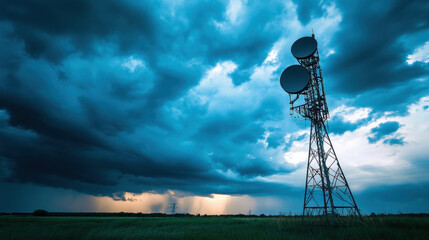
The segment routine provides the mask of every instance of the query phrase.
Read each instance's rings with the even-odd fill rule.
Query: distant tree
[[[45,210],[40,209],[36,210],[33,212],[33,216],[47,216],[48,214],[49,213]]]

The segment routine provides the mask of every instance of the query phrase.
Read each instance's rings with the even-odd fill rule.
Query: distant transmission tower
[[[176,211],[176,203],[172,203],[170,209],[171,207],[171,215],[174,215]]]
[[[280,83],[283,89],[289,94],[291,114],[292,117],[302,117],[311,121],[310,139],[306,181],[303,211],[303,215],[324,215],[330,218],[331,223],[335,223],[337,215],[355,215],[360,217],[360,213],[341,167],[326,129],[325,123],[329,117],[329,113],[326,100],[322,75],[319,63],[319,55],[317,45],[314,34],[310,37],[304,37],[297,40],[292,46],[291,50],[293,55],[298,61],[300,65],[294,65],[290,66],[284,70],[280,78]]]

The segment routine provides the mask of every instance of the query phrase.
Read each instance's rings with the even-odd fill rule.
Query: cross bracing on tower
[[[303,215],[319,215],[330,216],[331,222],[335,222],[336,216],[340,215],[355,216],[360,216],[360,212],[358,208],[336,154],[326,128],[325,123],[329,118],[329,113],[325,94],[324,85],[321,68],[319,62],[319,55],[316,41],[314,35],[310,37],[304,37],[299,39],[293,44],[291,49],[292,53],[297,60],[299,64],[290,66],[284,70],[280,78],[280,83],[283,89],[289,94],[291,115],[311,121],[306,181],[303,209]]]

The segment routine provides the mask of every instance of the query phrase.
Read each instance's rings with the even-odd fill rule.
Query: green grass
[[[4,240],[15,239],[130,239],[259,239],[372,239],[429,239],[429,217],[389,216],[364,217],[363,223],[349,226],[339,226],[313,225],[303,222],[301,218],[286,217],[278,218],[237,218],[215,217],[161,217],[157,218],[121,217],[34,217],[0,216],[0,239]]]

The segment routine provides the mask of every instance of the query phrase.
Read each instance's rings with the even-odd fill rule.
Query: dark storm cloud
[[[342,134],[347,131],[353,131],[355,130],[366,123],[367,123],[368,119],[362,119],[357,121],[353,123],[346,121],[341,117],[340,118],[338,115],[331,118],[328,123],[328,130],[330,133],[337,134]]]
[[[305,133],[295,137],[296,136],[291,136],[288,140],[285,145],[284,151],[288,151],[292,145],[294,141],[301,141],[306,138],[309,138],[309,134]]]
[[[364,214],[370,214],[371,212],[388,214],[389,213],[395,214],[400,213],[427,213],[429,209],[426,203],[429,196],[427,189],[429,185],[426,181],[421,183],[411,184],[405,184],[381,186],[373,186],[362,192],[356,194],[355,198],[358,203],[360,208]]]
[[[348,122],[346,122],[342,121],[339,117],[335,117],[329,120],[328,130],[330,133],[337,134],[342,134],[347,131],[352,131],[358,128],[359,125]]]
[[[16,1],[2,1],[0,8],[0,19],[11,22],[15,29],[15,34],[24,42],[27,53],[34,57],[43,57],[56,62],[61,61],[66,55],[77,51],[86,54],[95,52],[97,45],[102,41],[108,42],[113,41],[122,49],[128,49],[136,47],[148,49],[151,37],[155,36],[156,24],[150,10],[140,7],[124,4],[117,1],[85,1],[81,0],[75,1],[37,1],[20,0]]]
[[[403,137],[401,138],[393,138],[387,139],[383,141],[384,144],[397,145],[404,145],[405,141],[404,143],[404,139]]]
[[[211,33],[205,32],[202,35],[203,40],[200,42],[207,42],[209,45],[209,56],[217,61],[222,60],[229,59],[239,63],[239,67],[246,69],[254,65],[263,61],[266,57],[273,43],[278,40],[282,33],[281,27],[276,24],[276,19],[272,16],[277,16],[282,13],[283,7],[280,1],[261,2],[257,1],[251,1],[246,7],[247,12],[239,26],[223,33],[215,36]]]
[[[372,129],[371,128],[371,132],[372,136],[368,137],[368,141],[371,143],[374,143],[378,141],[384,137],[393,133],[397,131],[400,127],[400,126],[399,122],[391,121],[383,123],[382,123],[378,126]],[[393,140],[393,143],[395,143],[395,140]],[[390,142],[390,140],[386,141],[389,142]]]
[[[371,106],[375,108],[375,110],[386,111],[397,111],[398,113],[405,114],[407,113],[407,106],[411,103],[415,102],[420,98],[427,95],[427,81],[414,80],[404,84],[388,89],[378,89],[370,90],[363,92],[354,101],[356,105],[365,106]]]
[[[240,114],[239,116],[238,114],[233,116],[230,115],[226,116],[220,116],[208,119],[201,127],[198,132],[197,138],[202,139],[209,137],[210,138],[214,138],[220,140],[225,139],[230,139],[236,143],[245,141],[253,143],[257,141],[261,136],[265,130],[259,124],[251,123],[250,119]]]
[[[370,199],[382,200],[392,202],[399,202],[408,203],[417,201],[424,202],[424,200],[429,198],[429,192],[426,190],[429,185],[428,183],[420,183],[418,184],[405,184],[393,186],[384,186],[374,187],[368,190],[364,193],[362,197]]]
[[[297,12],[298,18],[303,25],[308,24],[309,21],[313,18],[317,18],[323,15],[323,12],[321,4],[322,4],[322,1],[316,0],[297,0],[299,1],[294,1],[297,5]]]
[[[361,94],[372,95],[376,91],[387,93],[376,96],[380,100],[376,101],[367,96],[357,100],[355,104],[371,106],[380,109],[398,110],[398,105],[403,106],[402,101],[409,101],[411,96],[415,98],[421,96],[422,92],[426,92],[427,84],[414,79],[428,76],[427,66],[417,63],[409,66],[406,62],[406,58],[418,45],[407,46],[402,40],[403,37],[423,32],[429,28],[429,19],[426,14],[429,10],[429,3],[425,1],[401,1],[378,1],[338,2],[337,6],[341,9],[343,17],[341,30],[335,34],[332,45],[336,53],[327,58],[330,63],[327,67],[327,75],[333,77],[335,81],[328,81],[337,91],[353,96]],[[395,94],[391,91],[399,91],[395,88],[402,88],[401,94]],[[423,44],[425,40],[420,38],[419,45]],[[390,104],[386,103],[385,98]]]
[[[95,149],[81,148],[65,143],[58,142],[29,132],[9,127],[1,131],[1,139],[2,145],[0,149],[5,158],[4,165],[10,168],[3,170],[11,173],[7,180],[17,182],[33,182],[39,184],[57,187],[69,188],[94,195],[98,194],[112,196],[119,199],[122,191],[134,192],[151,191],[164,192],[167,188],[197,194],[207,195],[213,193],[236,194],[247,192],[255,194],[269,191],[270,187],[275,188],[273,184],[256,182],[245,187],[247,181],[229,179],[211,170],[199,159],[192,160],[193,156],[186,157],[182,154],[178,156],[157,156],[158,159],[149,158],[140,154],[126,151],[126,149],[121,149],[119,153],[113,149]],[[247,166],[246,170],[251,174],[252,170]],[[168,158],[163,163],[159,158]],[[261,167],[268,168],[261,162]],[[260,174],[261,169],[254,170]]]
[[[243,83],[244,82],[249,80],[252,72],[250,71],[253,69],[249,68],[247,69],[240,69],[236,71],[234,71],[231,75],[231,77],[233,80],[234,85],[239,85]]]
[[[249,185],[249,178],[294,170],[277,163],[273,163],[264,155],[254,150],[265,131],[261,120],[282,114],[275,110],[280,105],[273,96],[267,96],[256,110],[250,113],[236,112],[229,114],[208,114],[207,106],[192,105],[188,102],[178,104],[192,86],[196,86],[206,71],[220,61],[232,60],[239,66],[234,82],[247,82],[253,68],[264,60],[273,44],[282,34],[275,17],[284,11],[281,2],[251,2],[237,26],[230,25],[226,12],[227,4],[222,2],[200,1],[174,6],[159,2],[147,2],[140,4],[130,1],[1,1],[0,6],[0,43],[3,50],[0,60],[0,108],[3,108],[0,133],[0,149],[3,180],[18,183],[30,182],[42,185],[72,189],[89,194],[110,196],[114,199],[123,200],[123,192],[163,191],[170,189],[196,194],[222,193],[227,194],[266,194],[288,188],[283,185],[254,181]],[[139,60],[140,66],[133,70],[123,67],[122,62]],[[227,177],[223,172],[232,171],[237,177]]]
[[[162,66],[158,66],[158,74],[155,80],[155,84],[152,91],[146,96],[145,96],[147,100],[146,109],[156,109],[163,105],[166,101],[174,99],[184,94],[185,91],[201,77],[202,73],[202,69],[199,67],[186,67],[182,59],[174,59],[170,61],[167,59],[163,61]]]
[[[275,129],[274,128],[273,133],[270,134],[267,139],[268,147],[276,148],[284,143],[284,134],[281,133],[281,129]]]

